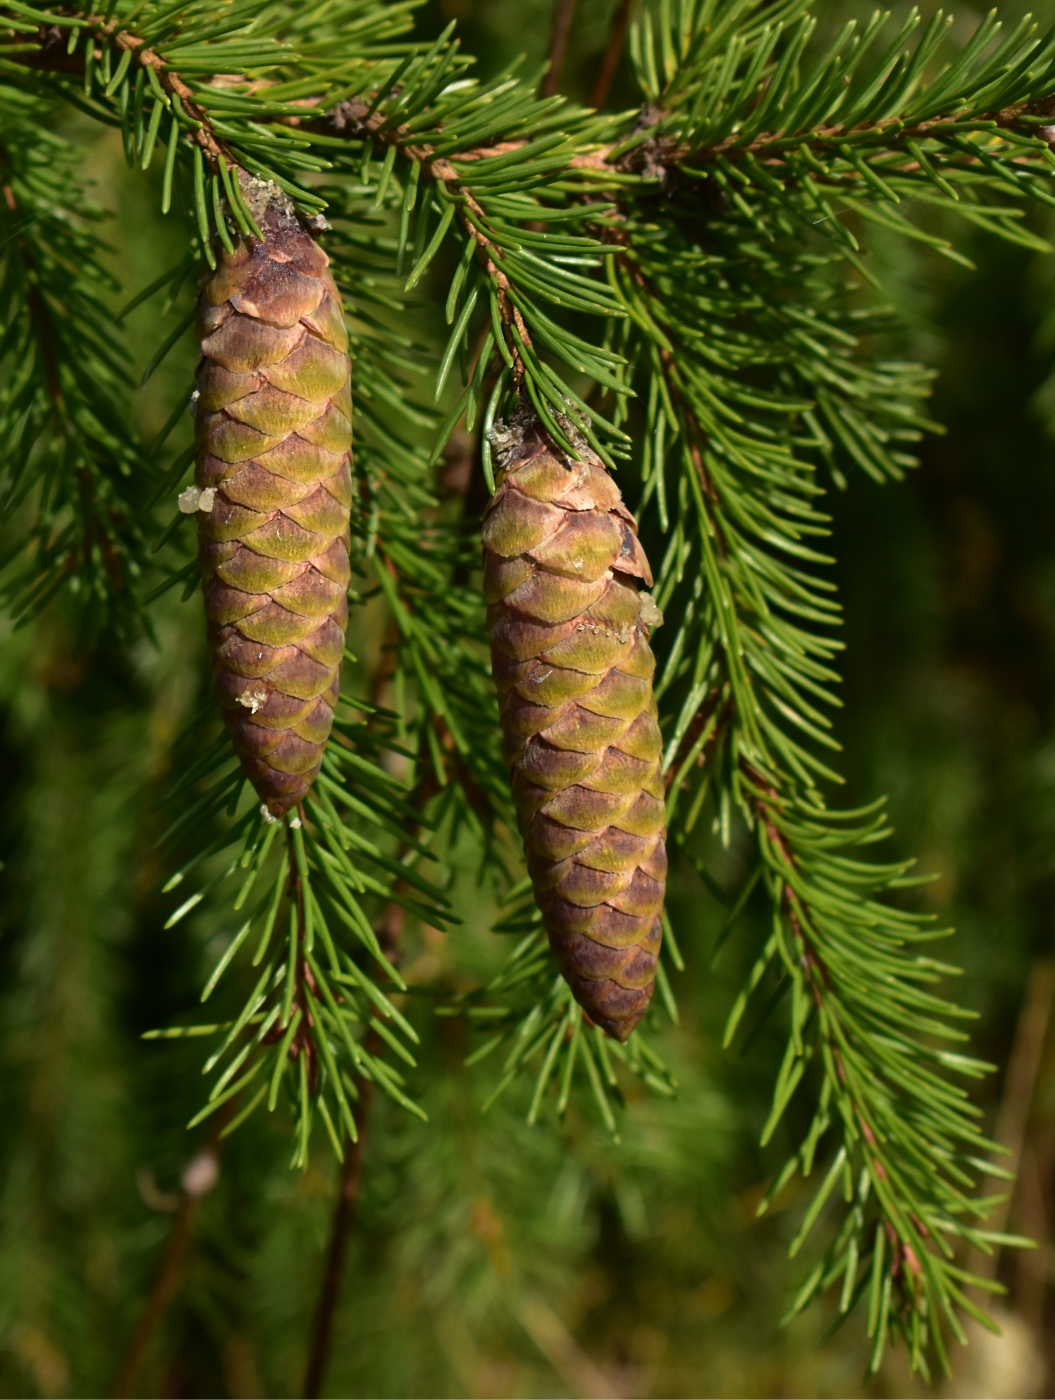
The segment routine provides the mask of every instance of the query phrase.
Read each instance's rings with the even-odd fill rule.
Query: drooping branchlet
[[[661,744],[652,683],[655,663],[647,639],[660,614],[647,591],[652,577],[630,515],[611,476],[585,443],[577,443],[580,461],[566,455],[552,443],[533,414],[523,412],[492,435],[499,462],[497,489],[483,523],[484,573],[494,678],[498,687],[504,738],[528,864],[550,943],[573,993],[593,1021],[624,1042],[646,1011],[654,988],[666,870]]]
[[[210,510],[199,510],[200,555],[215,686],[238,757],[269,812],[278,817],[301,801],[318,773],[337,701],[347,619],[351,422],[350,364],[340,298],[323,252],[276,189],[253,208],[264,240],[240,240],[232,253],[220,252],[217,270],[202,286],[198,323],[202,354],[197,377],[197,487],[214,493]]]

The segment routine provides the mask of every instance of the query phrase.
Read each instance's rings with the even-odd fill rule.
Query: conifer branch
[[[951,240],[915,213],[953,213],[1026,247],[1047,247],[1021,220],[1026,201],[1054,204],[1055,39],[1019,25],[1001,44],[991,17],[960,52],[943,53],[945,19],[936,16],[913,46],[914,14],[888,43],[882,21],[844,30],[817,60],[805,58],[816,24],[799,0],[682,0],[647,5],[630,38],[643,109],[629,117],[585,113],[510,74],[476,84],[449,31],[429,46],[404,43],[405,9],[343,0],[317,28],[253,2],[224,17],[210,0],[194,0],[178,13],[148,5],[132,21],[7,4],[0,8],[0,74],[9,84],[40,85],[123,131],[129,160],[145,168],[164,144],[166,208],[181,170],[200,257],[255,226],[238,197],[237,168],[280,185],[306,215],[331,212],[332,250],[354,325],[361,432],[353,554],[366,590],[383,593],[396,629],[394,714],[348,698],[316,792],[279,841],[247,800],[220,744],[187,766],[175,838],[193,821],[209,834],[186,870],[224,861],[271,887],[230,946],[229,961],[254,929],[265,972],[223,1030],[210,1106],[238,1093],[251,1109],[286,1081],[297,1119],[295,1162],[303,1165],[316,1112],[341,1156],[341,1130],[355,1137],[355,1076],[413,1106],[388,1059],[369,1050],[371,1028],[404,1063],[413,1037],[387,994],[400,980],[376,945],[376,912],[392,900],[434,922],[453,917],[442,893],[417,867],[439,853],[440,836],[418,839],[409,793],[429,773],[429,825],[446,834],[473,821],[509,913],[500,926],[520,936],[505,970],[454,1008],[491,1032],[475,1057],[504,1054],[497,1093],[530,1069],[533,1120],[551,1088],[561,1111],[579,1081],[612,1131],[624,1071],[670,1093],[672,1082],[644,1036],[616,1050],[584,1022],[545,949],[537,917],[497,848],[511,807],[494,733],[469,535],[441,512],[428,474],[456,423],[481,432],[486,472],[491,424],[516,393],[529,401],[553,442],[573,453],[577,430],[608,464],[631,456],[627,400],[638,395],[645,425],[638,456],[645,527],[663,542],[656,599],[666,616],[658,687],[666,712],[667,813],[673,841],[691,859],[691,836],[705,814],[728,841],[736,814],[753,839],[774,925],[728,1025],[731,1037],[753,992],[789,993],[788,1039],[766,1135],[773,1135],[794,1093],[813,1094],[812,1122],[772,1189],[826,1161],[795,1250],[842,1190],[844,1209],[795,1306],[840,1281],[842,1310],[867,1295],[874,1367],[898,1334],[922,1371],[973,1306],[953,1255],[959,1242],[993,1247],[973,1185],[988,1169],[974,1111],[953,1076],[985,1068],[952,1048],[958,1013],[931,990],[952,969],[918,952],[926,921],[900,907],[909,864],[864,859],[887,831],[878,809],[831,811],[836,604],[824,571],[821,467],[838,483],[852,464],[885,481],[912,467],[930,376],[861,348],[886,323],[846,294],[845,265],[872,279],[864,234],[873,222],[962,261]],[[424,287],[445,243],[457,269],[438,297],[449,331],[435,382],[443,423],[418,408],[410,387],[421,350],[398,324],[408,290]],[[392,779],[385,753],[414,766],[409,787]]]
[[[114,284],[99,260],[103,247],[93,230],[104,215],[87,198],[72,168],[79,158],[75,148],[43,129],[49,113],[45,103],[0,86],[0,323],[5,328],[0,338],[0,452],[0,528],[6,533],[0,552],[3,600],[15,619],[26,622],[63,590],[82,610],[92,632],[111,621],[127,628],[136,616],[135,589],[145,569],[147,539],[142,520],[147,464],[118,400],[128,389],[127,359],[106,325],[105,301]]]

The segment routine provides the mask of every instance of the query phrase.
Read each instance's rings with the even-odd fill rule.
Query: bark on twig
[[[1055,998],[1055,959],[1039,957],[1033,965],[1020,1014],[995,1130],[995,1139],[1009,1151],[1001,1163],[1017,1173],[1021,1163],[1030,1113]],[[1015,1183],[1006,1183],[992,1177],[986,1184],[985,1194],[996,1194],[1006,1189],[1007,1198],[994,1212],[985,1228],[1000,1233],[1006,1229],[1015,1194]],[[999,1247],[995,1247],[991,1256],[973,1248],[968,1260],[968,1271],[986,1279],[995,1279],[1000,1257]]]
[[[549,67],[541,86],[540,95],[546,98],[555,95],[560,89],[560,83],[571,25],[574,15],[576,0],[555,0],[552,33],[549,54]]]
[[[161,1264],[146,1304],[136,1327],[113,1393],[116,1400],[136,1394],[135,1383],[151,1344],[179,1291],[197,1216],[204,1198],[214,1187],[218,1176],[220,1135],[233,1110],[233,1099],[216,1116],[209,1144],[189,1162],[182,1175],[182,1196]]]
[[[321,1393],[332,1348],[333,1326],[352,1228],[354,1224],[361,1189],[363,1152],[373,1093],[373,1085],[361,1078],[357,1081],[360,1092],[358,1122],[359,1136],[357,1142],[347,1144],[345,1160],[341,1172],[338,1197],[333,1219],[322,1288],[316,1310],[312,1331],[312,1341],[303,1390],[305,1400],[315,1400]]]
[[[606,48],[590,99],[590,105],[598,111],[605,106],[617,71],[623,50],[635,0],[621,0],[612,18]]]

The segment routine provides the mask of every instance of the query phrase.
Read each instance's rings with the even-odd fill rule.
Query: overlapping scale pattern
[[[524,414],[493,434],[500,463],[495,494],[483,522],[484,572],[494,678],[498,689],[507,760],[534,890],[554,954],[574,994],[591,1019],[624,1042],[646,1011],[654,988],[666,872],[664,794],[649,629],[660,617],[648,593],[652,575],[636,534],[636,524],[602,462],[584,445],[578,462],[557,451],[534,417]]]
[[[201,347],[195,416],[198,442],[196,484],[203,494],[199,520],[199,546],[215,686],[237,754],[268,810],[277,817],[302,800],[318,773],[338,696],[346,627],[350,504],[351,390],[347,330],[326,254],[286,208],[276,204],[257,217],[265,239],[239,241],[232,254],[221,252],[217,269],[201,289],[198,323]]]

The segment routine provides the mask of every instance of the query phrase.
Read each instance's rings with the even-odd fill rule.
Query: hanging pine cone
[[[197,474],[200,556],[215,686],[236,752],[267,809],[278,817],[303,799],[318,773],[337,701],[347,619],[351,421],[350,364],[340,298],[325,255],[281,197],[271,197],[253,210],[265,239],[240,241],[202,287],[198,322],[202,354],[197,377]]]
[[[666,869],[661,743],[652,684],[655,663],[648,642],[649,628],[661,620],[650,595],[639,591],[639,581],[651,586],[650,570],[636,535],[636,525],[606,469],[585,444],[577,444],[582,460],[574,462],[552,444],[534,415],[522,412],[508,428],[500,425],[492,437],[499,454],[498,486],[483,523],[484,572],[493,668],[513,789],[535,894],[554,953],[574,995],[593,1021],[624,1042],[643,1016],[654,989]]]

